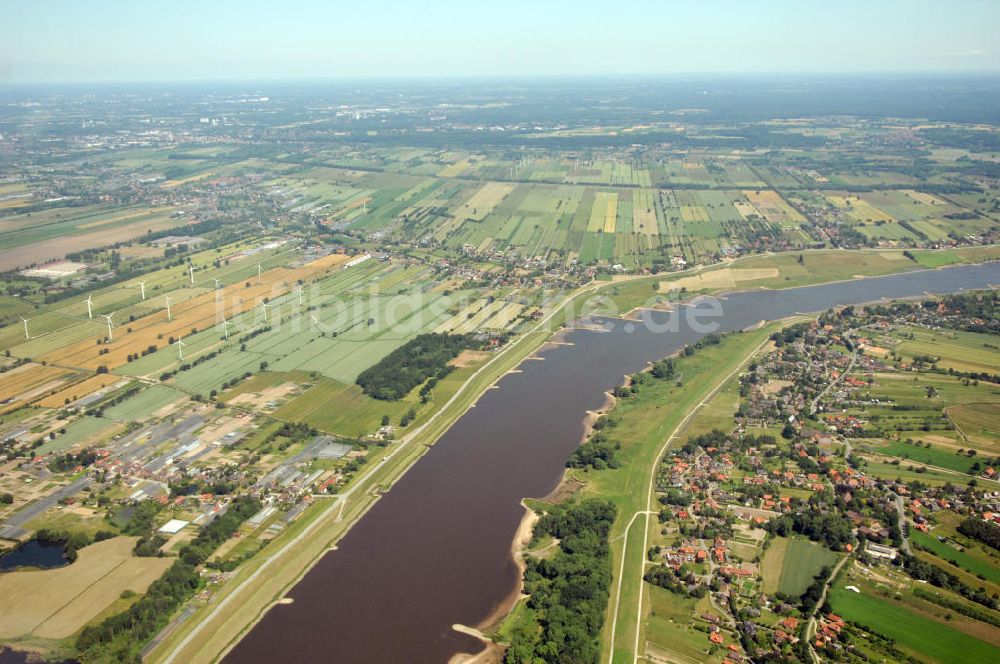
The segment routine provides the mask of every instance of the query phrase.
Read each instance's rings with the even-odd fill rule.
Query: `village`
[[[948,527],[962,518],[1000,528],[1000,486],[994,483],[996,460],[983,462],[965,475],[927,484],[915,478],[932,469],[922,466],[903,476],[890,471],[907,463],[890,459],[869,441],[876,435],[895,436],[879,428],[885,421],[870,413],[899,406],[874,388],[890,374],[919,372],[920,363],[900,350],[886,351],[891,335],[918,325],[934,330],[979,328],[995,320],[963,298],[939,301],[836,310],[773,334],[771,349],[756,358],[739,377],[739,403],[729,432],[716,428],[668,451],[656,474],[660,535],[648,553],[647,582],[704,608],[691,623],[691,629],[704,633],[706,653],[732,662],[793,657],[805,662],[815,652],[839,661],[872,655],[869,647],[855,653],[859,628],[835,611],[846,602],[830,599],[832,587],[842,584],[849,595],[870,592],[871,587],[854,579],[891,585],[906,584],[907,575],[926,579],[931,564],[953,568],[951,582],[933,582],[996,610],[998,599],[980,594],[956,567],[976,565],[952,560],[942,550],[970,551],[975,547]]]

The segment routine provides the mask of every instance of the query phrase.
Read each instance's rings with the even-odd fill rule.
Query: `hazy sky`
[[[401,76],[456,76],[784,72],[1000,72],[1000,0],[550,0],[353,0],[287,0],[264,2],[253,0],[172,0],[157,3],[116,0],[0,0],[0,82],[93,81]]]

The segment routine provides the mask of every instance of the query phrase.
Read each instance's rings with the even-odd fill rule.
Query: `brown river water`
[[[357,524],[287,593],[295,602],[274,606],[224,659],[229,664],[328,662],[339,663],[445,663],[455,654],[481,652],[482,642],[452,629],[453,624],[476,626],[508,604],[520,580],[510,547],[524,512],[519,502],[525,497],[544,497],[559,484],[567,457],[582,438],[586,411],[602,407],[606,391],[620,384],[624,377],[702,337],[683,320],[676,331],[658,332],[618,319],[596,319],[606,330],[571,329],[561,339],[573,345],[549,345],[503,378],[480,398]],[[1000,263],[919,272],[778,291],[759,291],[730,294],[721,302],[724,314],[718,321],[720,331],[731,331],[802,312],[818,312],[834,306],[1000,285]],[[683,307],[674,312],[655,312],[653,320],[662,324],[670,316],[685,316]]]

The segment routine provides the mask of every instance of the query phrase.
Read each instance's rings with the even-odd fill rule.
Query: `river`
[[[704,336],[693,330],[682,307],[674,312],[659,311],[649,315],[657,324],[680,321],[675,331],[657,331],[618,319],[597,319],[604,329],[575,328],[562,335],[566,345],[548,345],[489,390],[439,440],[304,577],[288,594],[295,602],[274,606],[224,659],[231,664],[275,662],[396,663],[444,663],[457,653],[482,651],[482,642],[452,629],[452,624],[478,625],[508,603],[518,583],[518,571],[511,554],[512,540],[524,513],[521,498],[547,496],[559,483],[566,459],[583,436],[585,411],[601,408],[607,391],[620,384],[624,377]],[[717,319],[720,331],[733,331],[803,312],[819,312],[834,306],[1000,285],[1000,262],[915,272],[801,288],[733,293],[721,300],[723,316]]]

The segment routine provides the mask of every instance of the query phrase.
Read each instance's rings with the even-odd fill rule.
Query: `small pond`
[[[24,567],[46,569],[59,567],[70,564],[65,555],[65,544],[61,542],[44,542],[34,539],[25,543],[18,548],[0,557],[0,572],[5,572]]]

